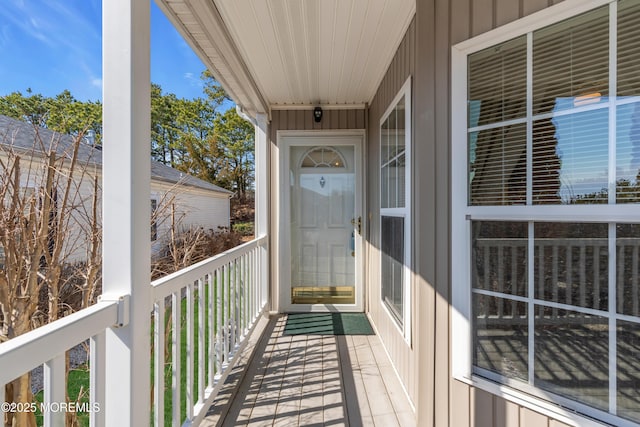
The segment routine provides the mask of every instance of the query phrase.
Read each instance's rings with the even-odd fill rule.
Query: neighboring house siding
[[[221,228],[230,228],[230,198],[223,194],[216,195],[206,191],[188,187],[180,187],[179,189],[169,184],[152,181],[151,186],[151,198],[158,200],[158,208],[163,214],[158,224],[158,242],[168,235],[171,225],[171,206],[162,206],[162,201],[165,194],[170,196],[164,198],[166,205],[173,195],[172,203],[176,206],[175,213],[176,224],[179,230],[185,230],[196,227],[201,227],[217,231]]]
[[[89,238],[86,232],[90,224],[90,217],[92,213],[92,208],[94,189],[94,178],[98,175],[98,191],[100,191],[101,183],[99,175],[94,165],[77,167],[69,197],[68,206],[75,206],[70,211],[68,222],[67,236],[64,240],[64,245],[60,260],[70,263],[85,261],[87,257]],[[28,189],[37,193],[44,182],[43,171],[45,160],[38,157],[31,158],[25,154],[21,154],[21,161],[20,166],[22,171],[20,181],[21,189]],[[7,164],[9,158],[5,149],[0,149],[0,160],[3,164]],[[60,203],[64,191],[63,187],[57,187],[58,203]],[[97,219],[101,222],[101,207],[100,200],[98,200]],[[69,169],[62,169],[61,174],[67,174]],[[83,178],[79,179],[82,172]]]
[[[152,247],[152,253],[162,249],[162,242],[167,240],[171,224],[171,209],[162,207],[162,201],[172,200],[177,207],[175,216],[178,230],[196,227],[217,230],[221,227],[228,228],[230,224],[230,200],[231,192],[153,161],[151,165],[150,200],[156,198],[161,214],[157,222],[157,238]],[[102,214],[101,193],[102,183],[101,152],[83,143],[79,146],[78,159],[73,174],[74,187],[70,193],[70,198],[67,205],[72,206],[62,259],[66,262],[78,262],[86,260],[89,247],[88,229],[90,225],[89,219],[91,215],[94,192],[94,177],[97,177],[98,195],[96,214],[100,223]],[[53,143],[59,156],[66,156],[61,177],[66,176],[69,165],[69,156],[72,149],[74,138],[68,135],[61,135],[46,129],[34,129],[33,125],[0,115],[0,159],[5,165],[9,151],[14,150],[21,158],[21,187],[36,189],[42,185],[45,160],[43,151],[33,145],[36,138],[40,139],[44,146]],[[58,193],[61,199],[63,190],[59,188]]]
[[[412,333],[411,342],[407,342],[393,319],[388,313],[381,298],[380,233],[380,120],[408,78],[415,75],[416,26],[415,18],[410,25],[371,103],[369,110],[369,124],[367,136],[367,216],[369,220],[369,227],[367,276],[369,314],[411,400],[415,404],[418,390],[417,363],[417,353],[415,343],[416,308],[414,291],[410,306],[404,309],[410,311],[412,322]],[[421,167],[418,158],[414,155],[413,171]],[[419,223],[418,216],[412,214],[414,224]],[[412,179],[412,187],[415,191],[417,181]],[[415,133],[411,136],[412,145],[415,145]],[[404,286],[413,287],[413,279]],[[414,245],[419,239],[414,238],[412,244]],[[413,228],[412,236],[418,236]],[[414,259],[416,259],[415,251],[411,251]],[[412,81],[412,90],[415,95],[414,84]],[[411,109],[415,117],[415,110]],[[415,104],[415,96],[412,99]]]
[[[448,426],[547,426],[560,427],[564,424],[497,396],[452,379],[450,366],[451,314],[451,294],[450,269],[456,268],[456,260],[450,257],[450,164],[451,160],[450,145],[450,54],[452,45],[560,2],[549,0],[418,0],[415,25],[414,59],[408,62],[415,64],[413,85],[414,128],[414,216],[416,291],[414,302],[415,346],[419,356],[419,362],[408,375],[418,380],[418,384],[407,387],[413,397],[412,387],[417,387],[416,411],[419,425]],[[384,81],[371,107],[369,140],[370,148],[377,123],[376,118],[386,106],[376,106],[377,96],[389,102],[404,80],[392,66],[387,75],[397,86],[388,89]],[[406,361],[395,362],[399,372]],[[376,162],[369,158],[370,174]],[[375,155],[375,149],[369,149],[369,156]],[[378,184],[370,175],[370,183]],[[369,189],[370,196],[378,193]]]

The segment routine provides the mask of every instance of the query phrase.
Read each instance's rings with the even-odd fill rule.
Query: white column
[[[268,234],[269,220],[269,194],[270,190],[269,173],[270,163],[268,137],[268,118],[266,114],[256,114],[255,137],[255,227],[256,237],[261,237]]]
[[[255,137],[255,231],[256,237],[261,237],[270,235],[270,207],[269,203],[271,188],[270,175],[269,134],[268,116],[262,113],[256,114]],[[260,286],[262,298],[258,302],[261,307],[265,298],[270,302],[269,306],[273,306],[274,298],[270,298],[269,289],[270,276],[269,241],[266,248],[260,248],[258,254],[260,260],[258,263],[259,267],[256,279]]]
[[[150,229],[150,0],[103,0],[103,243],[103,299],[115,299],[124,295],[130,295],[124,326],[107,330],[105,340],[105,400],[103,410],[106,426],[144,426],[149,424],[150,413]]]

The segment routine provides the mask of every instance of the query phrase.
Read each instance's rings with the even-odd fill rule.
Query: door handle
[[[362,219],[360,215],[357,219],[355,218],[352,219],[351,222],[352,225],[357,226],[358,234],[361,235],[362,235]]]

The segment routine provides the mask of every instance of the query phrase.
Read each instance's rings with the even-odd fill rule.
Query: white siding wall
[[[178,186],[163,182],[151,180],[151,191],[149,199],[155,198],[159,201],[172,199],[176,207],[176,218],[179,228],[187,229],[194,227],[201,227],[207,230],[212,229],[217,231],[221,227],[230,228],[230,202],[228,194],[183,186]],[[65,239],[63,261],[71,263],[80,262],[87,259],[90,246],[89,232],[94,190],[94,178],[97,178],[98,190],[101,194],[102,172],[95,166],[89,166],[82,172],[80,167],[75,171],[74,187],[70,195],[70,205],[74,206],[69,222],[68,235]],[[44,163],[37,157],[31,162],[24,159],[21,163],[21,187],[38,189],[43,181]],[[171,225],[171,208],[166,208],[158,223],[158,239],[152,248],[155,252],[160,249],[162,237],[167,235]],[[99,194],[97,210],[98,219],[101,224],[102,212],[101,196]],[[7,155],[0,151],[0,158],[4,163],[7,159]],[[59,188],[59,203],[61,203],[63,189]]]
[[[177,187],[152,180],[151,187],[151,198],[158,200],[159,218],[158,225],[158,239],[153,246],[153,250],[158,250],[163,239],[167,238],[171,227],[171,204],[175,205],[175,219],[178,230],[184,230],[201,227],[206,230],[212,230],[217,231],[221,228],[230,228],[230,200],[227,194],[197,189],[190,187]]]

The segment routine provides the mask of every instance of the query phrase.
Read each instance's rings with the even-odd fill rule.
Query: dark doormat
[[[283,334],[290,335],[374,335],[373,329],[364,313],[300,313],[296,314],[289,314],[287,320]]]

